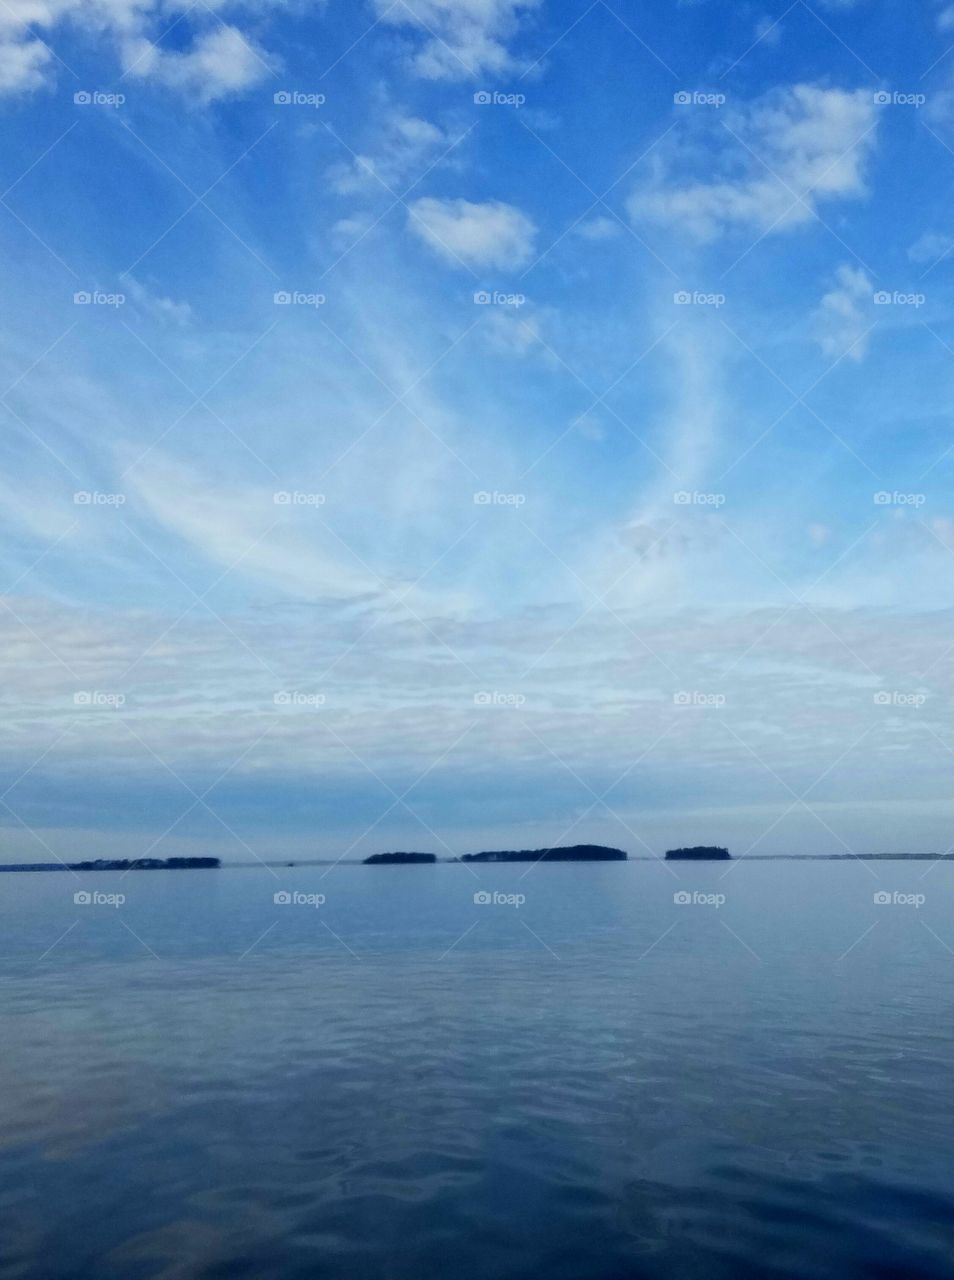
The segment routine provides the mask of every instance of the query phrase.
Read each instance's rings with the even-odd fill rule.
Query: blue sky
[[[952,663],[954,293],[954,6],[878,3],[632,5],[541,0],[177,3],[11,0],[0,15],[3,307],[0,325],[3,721],[0,858],[214,851],[227,858],[360,855],[397,845],[457,853],[494,843],[600,840],[643,853],[693,841],[729,843],[737,853],[945,850],[951,845]]]

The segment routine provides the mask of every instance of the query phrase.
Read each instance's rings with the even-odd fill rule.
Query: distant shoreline
[[[285,869],[316,866],[327,867],[339,866],[358,867],[368,865],[364,860],[327,859],[273,860],[216,862],[210,869],[210,861],[184,865],[171,861],[159,866],[136,866],[133,860],[126,865],[118,865],[125,860],[114,860],[99,866],[81,863],[0,864],[0,873],[81,872],[214,869],[219,870],[256,868]],[[954,862],[954,854],[906,853],[878,853],[874,854],[756,854],[737,856],[730,862],[761,861],[775,862],[788,861],[825,861]],[[463,862],[460,858],[436,857],[433,863],[409,864],[428,866],[472,865],[471,861]],[[664,856],[630,855],[626,861],[640,863],[664,863]],[[682,865],[697,866],[701,863],[720,861],[715,859],[682,860]],[[488,862],[483,865],[507,865],[506,860]],[[551,865],[554,861],[542,859]],[[671,859],[666,865],[674,865]]]

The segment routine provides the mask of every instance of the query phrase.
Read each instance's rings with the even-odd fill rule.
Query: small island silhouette
[[[492,850],[459,856],[442,856],[427,852],[399,851],[374,854],[360,862],[353,860],[344,865],[420,865],[472,863],[572,862],[627,861],[630,857],[624,850],[598,845],[551,846],[534,850]],[[165,859],[144,857],[135,859],[100,859],[75,862],[0,863],[0,872],[52,872],[211,869],[260,865],[293,867],[338,866],[342,859],[299,860],[269,863],[222,862],[218,857],[172,857]],[[946,851],[941,853],[903,852],[886,853],[748,854],[748,861],[907,861],[954,862],[954,853]],[[727,848],[719,846],[692,846],[667,850],[663,858],[668,861],[720,861],[733,860]],[[651,852],[635,855],[635,861],[651,863],[659,858]]]
[[[166,859],[150,858],[134,859],[99,859],[68,864],[68,870],[91,871],[105,870],[114,871],[168,869],[204,869],[221,867],[221,860],[217,857],[171,857]]]
[[[364,860],[364,865],[382,865],[436,863],[437,859],[434,853],[412,852],[402,852],[385,852],[372,855]]]
[[[460,861],[467,862],[507,862],[570,861],[584,862],[597,861],[627,861],[628,854],[621,849],[597,845],[586,844],[533,850],[511,851],[489,851],[463,855]]]
[[[206,869],[221,867],[221,860],[217,857],[172,857],[165,859],[144,857],[136,859],[100,859],[68,863],[64,862],[46,863],[22,863],[0,864],[0,872],[33,871],[104,871]]]
[[[665,860],[729,860],[731,856],[726,848],[714,846],[694,846],[668,850],[665,854]]]

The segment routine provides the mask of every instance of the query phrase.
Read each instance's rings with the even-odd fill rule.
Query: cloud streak
[[[635,189],[627,205],[634,220],[656,222],[680,231],[698,241],[709,242],[733,231],[784,232],[811,222],[819,208],[832,201],[859,198],[865,194],[865,167],[874,146],[878,119],[873,96],[863,90],[850,91],[801,84],[775,90],[747,106],[726,109],[725,119],[699,127],[697,115],[687,122],[683,155],[676,153],[658,168],[653,180]],[[716,150],[710,166],[716,173],[704,179],[679,177],[678,169],[697,144],[692,132],[694,124]]]

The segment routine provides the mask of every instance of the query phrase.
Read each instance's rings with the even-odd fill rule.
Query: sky
[[[360,857],[394,847],[438,853],[596,841],[645,857],[679,844],[718,843],[744,854],[946,851],[953,846],[954,581],[954,5],[873,0],[758,3],[531,0],[9,0],[1,7],[0,618],[0,861],[212,853],[229,860]]]

